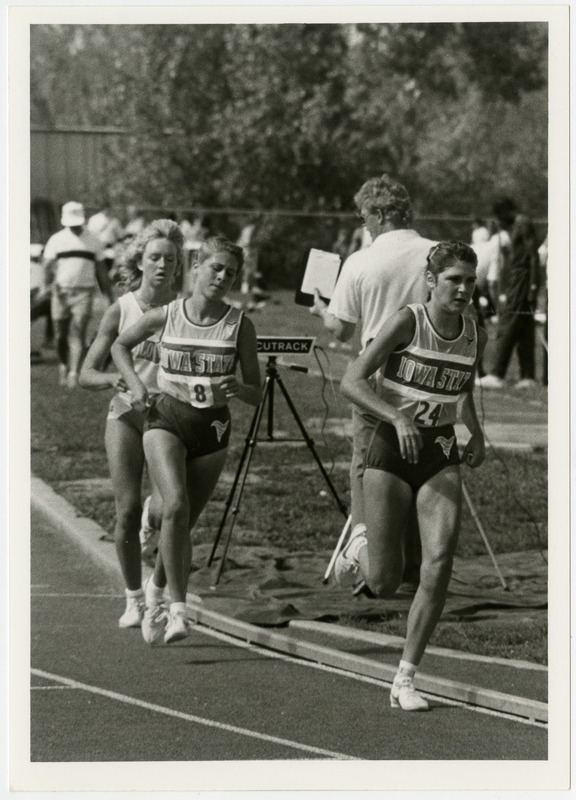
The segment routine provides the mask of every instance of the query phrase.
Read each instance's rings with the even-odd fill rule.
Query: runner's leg
[[[444,607],[459,532],[461,511],[461,480],[459,466],[443,469],[419,489],[416,500],[422,541],[422,562],[419,586],[409,611],[406,640],[402,660],[416,666],[420,661]]]
[[[141,567],[139,533],[141,509],[141,482],[144,460],[142,440],[138,432],[120,419],[108,419],[106,424],[105,445],[115,498],[116,522],[114,534],[116,550],[126,585],[129,590],[141,589]]]

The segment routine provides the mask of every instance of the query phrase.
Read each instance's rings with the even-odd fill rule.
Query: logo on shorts
[[[218,442],[220,442],[229,425],[229,420],[224,423],[218,420],[216,420],[211,423],[211,426],[215,428],[216,433]]]
[[[450,456],[450,453],[455,440],[455,436],[452,436],[449,440],[442,436],[438,436],[435,440],[435,444],[437,441],[440,445],[447,460]]]

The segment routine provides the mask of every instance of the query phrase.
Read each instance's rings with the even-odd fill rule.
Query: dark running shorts
[[[132,408],[123,398],[117,394],[112,397],[109,407],[108,415],[107,419],[120,421],[132,428],[141,438],[144,430],[144,423],[145,415]]]
[[[226,448],[229,444],[231,421],[228,406],[214,408],[198,409],[167,394],[160,394],[153,401],[147,415],[144,431],[159,429],[167,430],[177,436],[187,449],[187,458],[193,458],[210,454]]]
[[[423,446],[419,453],[419,461],[415,464],[411,464],[401,457],[398,438],[395,427],[389,423],[380,421],[375,428],[365,457],[365,467],[392,473],[410,485],[415,492],[435,475],[448,466],[459,465],[460,461],[455,433],[452,424],[435,428],[419,428],[423,441]]]

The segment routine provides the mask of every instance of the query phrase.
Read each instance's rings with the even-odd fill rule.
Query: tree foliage
[[[109,182],[113,195],[149,204],[289,209],[307,211],[349,209],[354,192],[367,177],[387,170],[407,184],[421,213],[480,213],[489,207],[491,197],[503,190],[530,203],[531,214],[546,214],[547,99],[546,94],[547,26],[541,23],[407,23],[354,25],[318,24],[251,25],[34,25],[31,29],[31,123],[55,126],[120,126],[131,133],[113,157]]]

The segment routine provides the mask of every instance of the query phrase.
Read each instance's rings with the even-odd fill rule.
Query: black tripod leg
[[[240,503],[244,489],[262,418],[265,404],[270,391],[271,383],[271,378],[267,377],[262,400],[256,410],[251,427],[251,434],[246,444],[243,455],[243,463],[245,460],[245,466],[235,506],[232,510],[232,521],[226,537],[215,579],[213,585],[217,585],[222,574],[236,519],[240,507]],[[210,564],[223,529],[230,505],[237,486],[241,471],[242,463],[237,470],[236,476],[226,509],[213,548],[209,563]]]
[[[229,494],[226,502],[224,511],[213,545],[207,564],[209,566],[211,565],[224,528],[242,471],[243,466],[250,449],[254,447],[259,423],[259,418],[262,414],[262,410],[268,394],[269,388],[268,378],[266,382],[261,403],[256,408],[254,412],[241,456]]]
[[[330,490],[336,501],[338,506],[346,519],[348,516],[348,511],[346,507],[342,502],[315,448],[313,440],[309,436],[281,378],[278,374],[276,379],[285,399],[306,443],[312,454]]]

